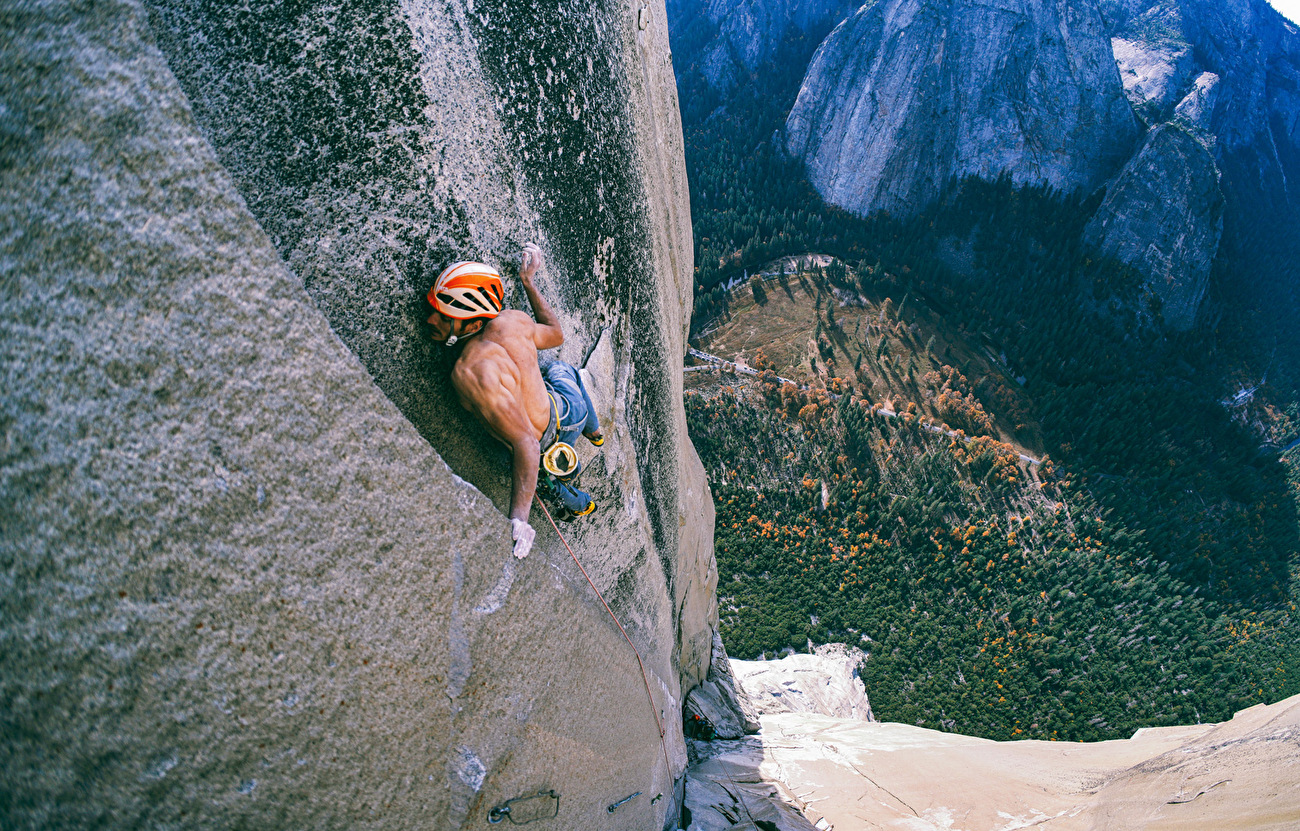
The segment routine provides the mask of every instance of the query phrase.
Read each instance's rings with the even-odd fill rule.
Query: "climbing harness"
[[[505,801],[489,810],[487,817],[488,824],[498,824],[504,820],[509,820],[512,825],[521,825],[558,816],[560,795],[553,790],[547,790]],[[553,804],[547,805],[539,800],[553,800]]]
[[[623,627],[573,551],[543,501],[535,493],[534,497],[542,509],[563,545],[567,550],[611,618],[633,651],[640,669],[648,701],[655,719],[661,746],[666,765],[666,772],[671,780],[672,774],[672,766],[667,753],[664,728],[652,694],[644,664],[639,652]],[[629,800],[625,800],[610,807],[614,808]]]
[[[567,400],[565,413],[561,415],[557,398],[548,389],[547,396],[551,406],[548,423],[541,440],[542,451],[541,460],[543,468],[549,473],[561,479],[571,478],[577,471],[579,466],[576,450],[570,445],[558,439],[558,434],[569,414],[569,406]]]

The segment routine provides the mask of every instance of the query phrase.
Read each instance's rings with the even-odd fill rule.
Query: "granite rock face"
[[[813,654],[798,653],[773,661],[731,661],[732,670],[745,694],[742,703],[752,708],[750,715],[755,722],[762,716],[780,713],[807,713],[847,719],[874,721],[864,684],[858,675],[858,668],[867,656],[859,649],[841,644],[826,644],[815,648]]]
[[[1164,301],[1165,318],[1178,330],[1192,326],[1221,242],[1250,262],[1250,249],[1283,250],[1288,241],[1300,240],[1300,197],[1294,185],[1300,174],[1300,34],[1263,0],[1232,0],[1212,3],[1201,0],[1102,0],[1102,11],[1114,36],[1115,54],[1131,103],[1151,129],[1146,145],[1111,186],[1106,204],[1089,228],[1088,238],[1142,273],[1150,289]],[[1179,133],[1187,131],[1206,147],[1204,154]]]
[[[1105,200],[1085,230],[1085,240],[1103,254],[1111,256],[1136,269],[1143,276],[1147,289],[1158,298],[1165,323],[1178,332],[1191,329],[1208,285],[1211,270],[1223,230],[1224,198],[1219,186],[1219,173],[1209,150],[1193,132],[1173,123],[1153,128],[1142,151],[1127,165],[1108,190]]]
[[[1218,98],[1220,86],[1220,76],[1210,72],[1202,72],[1193,82],[1190,89],[1174,109],[1174,121],[1196,132],[1200,135],[1212,137],[1212,119]]]
[[[881,0],[866,4],[823,41],[812,61],[786,125],[787,151],[805,161],[811,182],[828,201],[862,215],[879,209],[906,215],[922,209],[951,177],[1009,175],[1016,183],[1044,183],[1063,190],[1091,190],[1105,183],[1130,157],[1141,134],[1126,98],[1100,13],[1093,2],[1009,0],[992,4],[955,0]]]
[[[744,688],[738,684],[719,634],[715,632],[711,666],[705,681],[688,694],[684,711],[688,723],[694,716],[703,719],[712,729],[715,737],[723,739],[735,739],[759,729],[756,710],[747,699]]]
[[[805,57],[822,37],[860,5],[860,0],[810,0],[806,2],[790,2],[786,0],[669,0],[668,7],[673,42],[683,44],[688,65],[695,66],[710,89],[718,93],[726,93],[745,82],[749,76],[771,61],[785,42],[808,38],[813,40]]]
[[[0,582],[0,824],[6,828],[87,827],[479,828],[502,801],[554,789],[566,829],[647,829],[674,823],[684,754],[680,701],[708,673],[716,626],[711,497],[685,430],[678,369],[688,320],[692,263],[686,183],[663,6],[423,2],[222,5],[121,0],[89,5],[49,0],[7,10],[0,56],[0,325],[3,329]],[[665,750],[632,652],[538,511],[539,542],[527,561],[510,556],[508,458],[448,397],[449,356],[424,332],[424,292],[442,264],[463,256],[490,261],[511,278],[519,245],[531,239],[549,254],[540,283],[570,335],[556,356],[584,367],[609,437],[600,452],[583,447],[598,514],[563,530],[643,655]],[[638,790],[644,794],[610,815],[605,807]]]
[[[1300,31],[1263,0],[1100,0],[1108,27],[1116,39],[1116,55],[1138,112],[1152,125],[1173,119],[1193,124],[1211,137],[1215,162],[1221,173],[1226,204],[1224,241],[1239,253],[1262,242],[1275,249],[1279,241],[1300,239],[1300,110]],[[1149,67],[1141,72],[1169,78],[1162,88],[1132,85],[1133,66]]]

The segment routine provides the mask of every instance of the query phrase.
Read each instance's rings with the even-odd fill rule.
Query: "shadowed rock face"
[[[668,11],[671,21],[673,42],[684,44],[684,64],[693,65],[714,92],[725,93],[742,84],[746,77],[768,62],[787,39],[797,39],[810,35],[820,38],[859,6],[861,0],[806,0],[802,3],[782,0],[669,0]],[[815,40],[802,55],[806,57],[815,45]]]
[[[1263,243],[1272,249],[1300,238],[1300,103],[1300,32],[1263,0],[1102,0],[1102,8],[1116,42],[1116,55],[1136,108],[1151,124],[1186,114],[1186,98],[1204,88],[1207,72],[1217,78],[1215,96],[1198,110],[1199,126],[1214,139],[1214,157],[1221,172],[1226,205],[1225,242],[1241,255],[1244,247]],[[1160,87],[1132,83],[1138,75],[1167,79]]]
[[[1192,131],[1169,123],[1153,129],[1142,151],[1129,163],[1109,189],[1104,202],[1085,231],[1085,239],[1098,250],[1137,269],[1145,277],[1147,287],[1159,300],[1165,322],[1177,331],[1191,329],[1204,296],[1222,232],[1224,202],[1217,169],[1209,150]]]
[[[1091,239],[1143,273],[1153,291],[1165,301],[1165,318],[1178,330],[1192,326],[1221,238],[1238,263],[1253,261],[1252,247],[1281,252],[1300,241],[1300,199],[1293,184],[1300,175],[1300,34],[1263,0],[1232,0],[1212,3],[1199,0],[1101,0],[1102,11],[1112,32],[1116,59],[1134,110],[1153,128],[1147,143],[1111,188],[1106,205],[1088,230]],[[1175,139],[1180,132],[1160,126],[1168,122],[1190,131],[1207,149],[1202,154],[1189,139]]]
[[[1045,183],[1064,190],[1093,189],[1113,175],[1133,151],[1139,127],[1126,100],[1100,14],[1093,3],[1012,0],[993,4],[956,1],[881,0],[866,4],[828,37],[813,59],[787,123],[787,150],[806,162],[811,181],[828,201],[860,214],[882,209],[907,215],[923,208],[950,177],[1010,175],[1017,183]]]
[[[656,828],[671,820],[684,754],[679,722],[682,694],[706,676],[716,622],[711,497],[684,428],[678,369],[689,311],[691,248],[680,135],[662,5],[534,3],[330,3],[226,5],[119,0],[97,4],[29,3],[6,14],[0,69],[0,253],[4,275],[0,482],[0,670],[3,827],[480,827],[494,804],[554,788],[566,829]],[[555,303],[570,336],[556,356],[584,366],[608,436],[600,452],[584,447],[587,484],[602,510],[564,531],[641,651],[667,734],[667,765],[635,657],[552,532],[543,526],[531,558],[513,560],[506,519],[508,458],[449,398],[449,355],[426,337],[424,292],[447,260],[481,258],[513,276],[519,244],[536,239],[549,256],[540,289]],[[645,794],[609,815],[604,807],[638,790]]]

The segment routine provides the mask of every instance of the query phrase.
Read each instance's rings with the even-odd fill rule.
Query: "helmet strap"
[[[468,338],[480,332],[485,324],[481,323],[481,325],[472,331],[468,332],[463,331],[465,325],[474,321],[466,321],[462,319],[458,319],[453,322],[452,329],[452,333],[445,342],[445,346],[449,347],[453,346],[462,339]],[[456,333],[456,329],[461,329],[460,335]]]

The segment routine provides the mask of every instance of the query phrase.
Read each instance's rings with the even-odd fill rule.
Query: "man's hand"
[[[519,272],[519,278],[526,287],[531,287],[533,278],[543,263],[543,256],[539,247],[534,243],[529,243],[524,246],[521,265]]]
[[[535,538],[535,531],[530,524],[523,520],[517,519],[511,519],[512,537],[515,541],[513,552],[515,557],[521,559],[526,558],[530,552]]]

